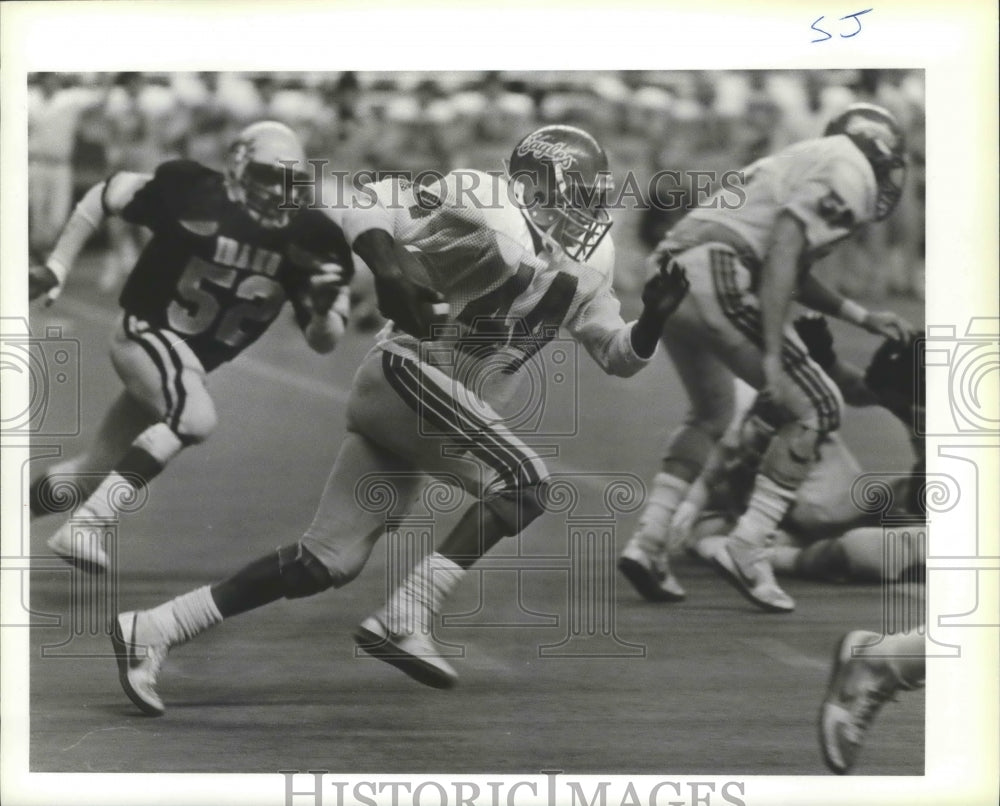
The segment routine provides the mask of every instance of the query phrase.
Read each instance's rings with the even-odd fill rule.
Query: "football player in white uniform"
[[[355,251],[373,271],[381,310],[391,321],[356,374],[348,403],[347,432],[311,525],[301,539],[253,562],[224,581],[189,592],[149,611],[120,613],[114,638],[123,689],[144,713],[156,715],[164,710],[155,688],[157,669],[169,649],[226,618],[281,598],[299,598],[347,584],[359,574],[386,527],[385,514],[359,507],[359,483],[376,477],[398,502],[408,502],[431,474],[478,497],[437,549],[423,559],[380,611],[364,620],[355,637],[364,648],[429,686],[450,687],[457,675],[427,637],[432,616],[467,568],[505,536],[515,535],[543,512],[548,472],[542,460],[497,413],[518,373],[563,326],[609,374],[632,375],[651,361],[664,321],[687,292],[687,282],[681,269],[656,274],[644,288],[644,310],[636,322],[623,322],[612,287],[613,245],[607,233],[612,223],[604,202],[610,179],[605,151],[586,131],[554,124],[535,131],[519,142],[510,159],[508,175],[455,171],[435,190],[392,179],[367,188],[367,202],[336,211]]]
[[[870,312],[828,288],[810,273],[811,264],[863,224],[887,217],[900,197],[905,171],[903,134],[893,117],[881,108],[858,103],[831,122],[824,137],[800,142],[744,169],[741,204],[723,190],[691,212],[669,232],[650,258],[657,266],[684,265],[692,291],[666,323],[662,340],[688,392],[692,408],[682,427],[672,437],[638,529],[619,558],[619,568],[645,598],[666,601],[684,598],[684,591],[669,570],[667,532],[674,512],[734,415],[734,375],[761,392],[761,410],[771,413],[774,435],[767,445],[748,505],[735,526],[725,547],[732,562],[718,565],[721,574],[754,604],[771,613],[794,610],[794,602],[777,584],[763,547],[766,538],[785,514],[816,455],[821,438],[838,429],[843,399],[836,385],[812,359],[787,319],[792,299],[819,312],[844,319],[875,334],[906,338],[912,327],[892,312]]]
[[[917,341],[902,344],[888,339],[878,348],[865,372],[839,359],[833,349],[833,338],[824,317],[814,314],[797,318],[794,324],[810,355],[837,384],[848,406],[882,405],[894,413],[906,426],[918,460],[908,475],[900,474],[893,485],[890,515],[907,519],[915,528],[899,531],[892,551],[886,551],[884,530],[880,524],[881,515],[861,511],[854,488],[863,471],[837,432],[828,434],[818,446],[818,454],[779,527],[769,536],[770,558],[776,573],[829,581],[870,582],[912,581],[921,578],[926,549],[919,528],[925,515],[923,440],[924,391],[915,374],[918,355]],[[681,544],[709,562],[726,562],[725,536],[745,507],[770,429],[754,405],[755,393],[749,386],[737,380],[737,415],[676,511],[670,524],[671,544]]]

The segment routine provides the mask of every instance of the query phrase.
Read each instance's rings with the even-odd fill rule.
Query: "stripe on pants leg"
[[[387,352],[383,355],[383,370],[390,383],[407,405],[437,427],[473,445],[473,452],[506,480],[516,486],[528,486],[539,483],[546,472],[544,465],[531,449],[504,427],[488,423],[479,414],[465,406],[427,372],[415,360]]]

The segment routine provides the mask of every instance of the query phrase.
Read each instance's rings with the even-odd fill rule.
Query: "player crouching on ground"
[[[45,265],[30,267],[29,297],[56,299],[80,251],[109,215],[149,228],[153,234],[130,274],[119,300],[123,313],[112,338],[111,361],[125,388],[104,417],[93,445],[86,453],[56,464],[31,484],[30,505],[33,517],[63,511],[82,501],[73,518],[116,519],[120,502],[133,499],[184,447],[204,441],[216,427],[216,409],[206,385],[207,374],[251,345],[274,322],[288,299],[310,347],[321,353],[331,352],[344,330],[349,307],[348,284],[354,272],[352,254],[340,227],[316,210],[299,210],[301,199],[286,199],[286,173],[293,164],[304,172],[305,156],[296,134],[282,123],[263,121],[248,126],[230,147],[225,174],[184,159],[162,163],[152,176],[120,171],[89,190],[75,209]],[[74,535],[71,519],[48,540],[48,547],[63,559],[87,571],[104,573],[110,560],[95,529]]]
[[[225,619],[282,598],[300,598],[348,584],[359,574],[386,528],[386,516],[401,517],[415,494],[432,475],[477,497],[437,550],[422,559],[382,609],[363,620],[355,636],[363,649],[425,684],[442,688],[455,685],[456,673],[437,651],[430,637],[433,619],[466,570],[504,537],[516,535],[543,512],[548,474],[545,464],[494,409],[523,368],[564,327],[608,373],[629,377],[651,362],[663,323],[688,290],[683,270],[658,273],[645,285],[640,319],[626,324],[612,289],[614,252],[604,194],[610,178],[605,152],[586,131],[555,124],[528,134],[511,154],[509,177],[470,171],[450,173],[436,191],[393,178],[369,187],[374,204],[327,210],[342,219],[354,250],[374,272],[380,309],[391,320],[355,375],[347,407],[347,431],[311,525],[302,538],[254,561],[221,582],[186,593],[151,610],[119,614],[114,638],[122,685],[133,702],[148,715],[164,712],[154,685],[166,651]],[[375,479],[400,506],[387,513],[359,506],[359,488]],[[477,179],[474,201],[467,198],[470,177]],[[501,381],[495,386],[481,384],[482,377]]]
[[[768,612],[790,612],[795,603],[776,583],[765,546],[767,538],[788,511],[823,438],[839,428],[842,400],[836,384],[812,359],[788,320],[792,299],[816,311],[844,319],[872,333],[902,338],[912,327],[892,312],[872,313],[823,285],[809,270],[815,261],[866,223],[884,219],[899,201],[905,170],[903,135],[898,123],[886,110],[868,105],[854,105],[829,124],[824,137],[798,143],[743,169],[743,203],[735,208],[721,193],[689,213],[672,229],[650,257],[655,264],[684,266],[692,291],[665,325],[662,341],[687,391],[692,407],[683,425],[672,437],[636,532],[619,557],[619,569],[646,599],[661,601],[681,600],[685,593],[670,572],[666,534],[674,513],[734,415],[734,375],[762,393],[770,408],[791,413],[766,446],[746,510],[739,517],[724,547],[731,562],[717,566],[722,576],[753,604]]]
[[[918,340],[902,343],[888,339],[876,350],[865,373],[835,357],[831,331],[822,317],[812,316],[797,319],[794,326],[814,359],[835,381],[849,406],[883,405],[905,424],[918,458],[914,467],[893,492],[894,515],[911,521],[911,528],[899,533],[900,545],[887,553],[879,516],[862,513],[855,498],[854,485],[863,471],[838,434],[829,434],[818,446],[819,458],[811,467],[786,516],[768,539],[769,559],[776,573],[826,581],[887,582],[923,580],[926,545],[916,536],[922,531],[919,519],[926,517],[922,495],[924,472],[922,427],[925,391],[915,378]],[[670,526],[671,544],[684,545],[696,555],[713,563],[727,563],[724,534],[743,510],[765,446],[774,430],[773,420],[752,397],[752,391],[744,386],[746,402],[676,512]]]

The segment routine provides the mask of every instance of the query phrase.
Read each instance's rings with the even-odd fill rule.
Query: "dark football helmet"
[[[585,261],[591,256],[607,233],[612,223],[607,207],[612,182],[607,156],[600,144],[588,133],[578,128],[566,125],[548,125],[533,131],[521,140],[513,150],[508,166],[508,176],[515,199],[530,226],[549,248],[557,247],[573,260]]]
[[[296,210],[292,206],[302,207],[306,201],[308,176],[305,172],[305,152],[297,136],[289,127],[274,121],[260,121],[245,128],[231,145],[227,155],[225,170],[226,185],[231,199],[242,206],[261,226],[271,229],[286,227]]]
[[[857,103],[851,105],[828,123],[823,136],[845,135],[851,139],[868,160],[873,170],[877,184],[876,218],[880,221],[890,214],[897,204],[901,196],[906,174],[905,135],[895,117],[887,109],[867,103]]]

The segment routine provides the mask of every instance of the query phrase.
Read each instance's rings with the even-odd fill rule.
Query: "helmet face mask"
[[[301,169],[305,161],[305,154],[294,132],[282,124],[270,121],[264,121],[247,127],[232,144],[227,155],[225,175],[227,189],[230,199],[238,204],[261,226],[267,229],[279,229],[288,225],[292,216],[308,202],[307,194],[309,179]]]
[[[552,125],[536,130],[523,139],[514,150],[506,167],[515,198],[528,224],[550,249],[559,249],[574,261],[584,262],[592,255],[611,227],[612,221],[607,206],[612,183],[606,155],[598,143],[586,132],[571,126]]]
[[[902,130],[893,115],[883,108],[870,104],[858,103],[850,106],[828,124],[824,134],[828,136],[842,134],[850,138],[869,161],[874,173],[878,190],[876,202],[876,220],[883,220],[895,209],[901,197],[906,175],[905,139]]]

